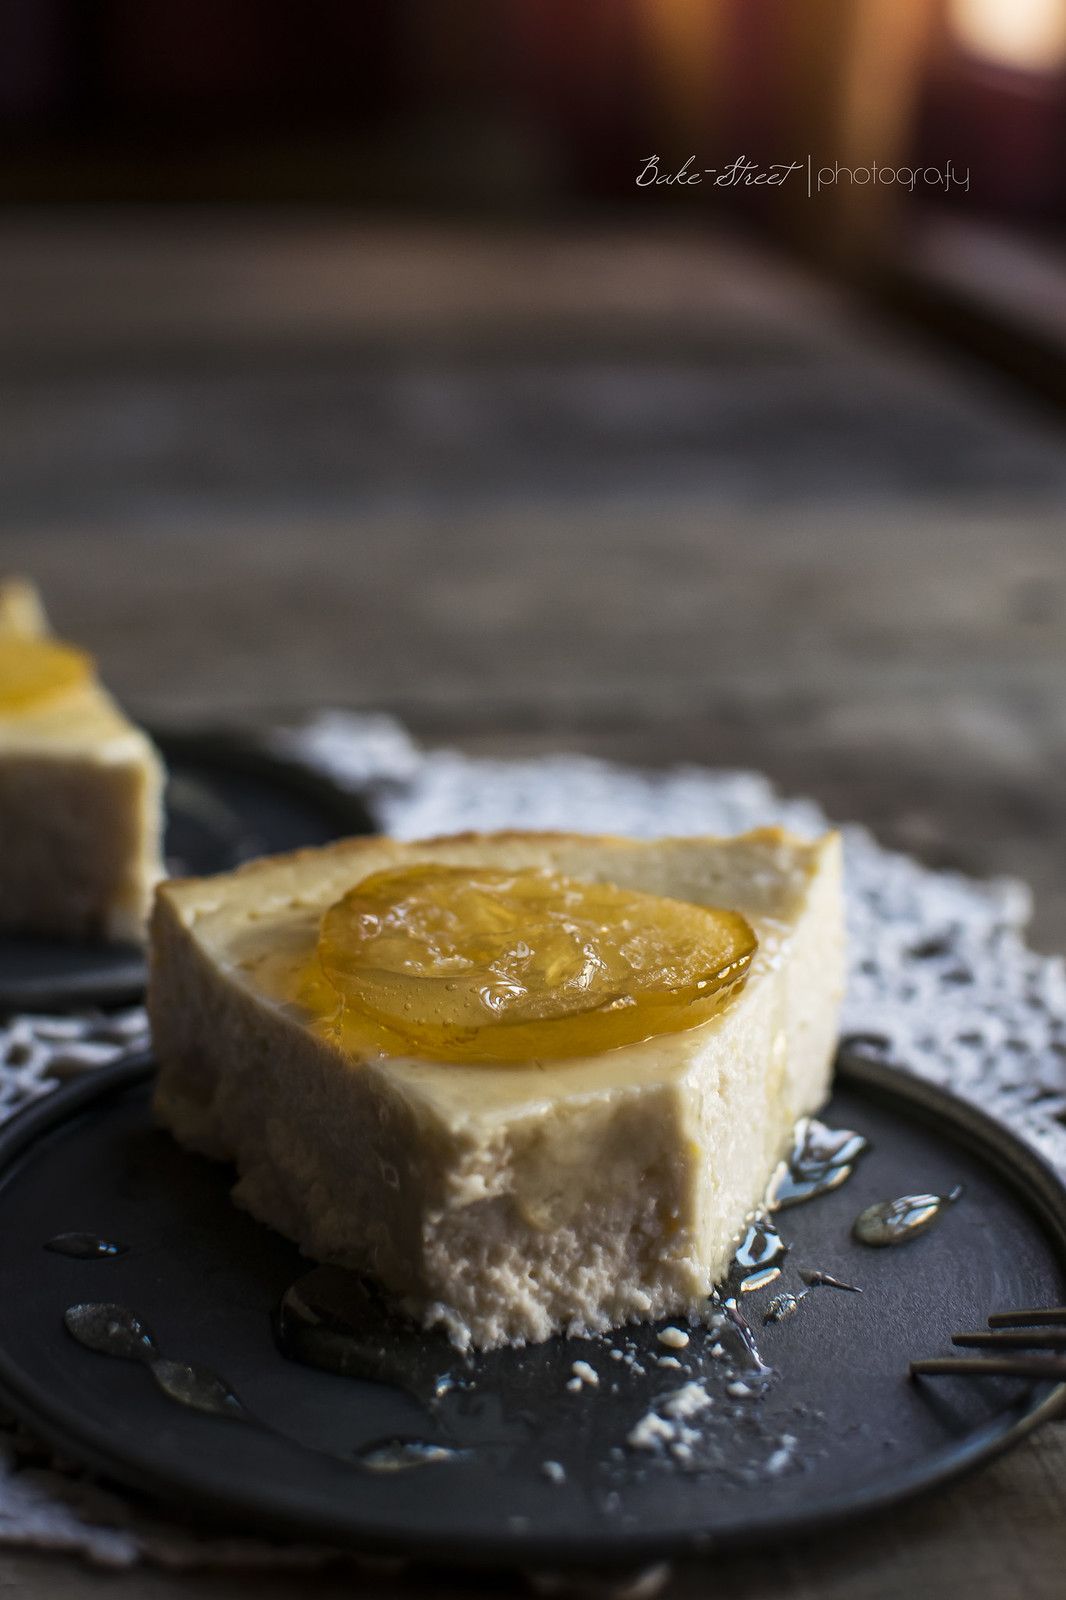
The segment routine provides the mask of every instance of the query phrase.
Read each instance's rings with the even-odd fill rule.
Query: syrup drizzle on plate
[[[86,1260],[90,1259],[111,1258],[127,1253],[130,1247],[126,1244],[115,1241],[110,1241],[88,1232],[69,1232],[56,1235],[45,1243],[44,1249],[73,1258]]]
[[[831,1129],[817,1119],[804,1117],[796,1123],[790,1155],[779,1164],[768,1186],[765,1204],[770,1212],[805,1202],[840,1186],[852,1173],[856,1160],[869,1148],[867,1139],[863,1135],[847,1129]]]
[[[914,1194],[876,1203],[862,1211],[853,1224],[852,1235],[858,1242],[877,1248],[900,1244],[923,1234],[937,1224],[944,1212],[961,1198],[964,1188],[958,1184],[948,1195]]]
[[[368,1471],[383,1475],[405,1472],[426,1466],[453,1460],[461,1453],[449,1447],[413,1439],[403,1440],[397,1439],[365,1446],[357,1455],[358,1464]]]
[[[210,1369],[169,1360],[163,1354],[146,1323],[127,1307],[112,1303],[79,1303],[68,1308],[64,1315],[64,1326],[77,1342],[98,1353],[148,1366],[159,1387],[168,1398],[192,1410],[251,1422],[255,1420],[226,1384]]]

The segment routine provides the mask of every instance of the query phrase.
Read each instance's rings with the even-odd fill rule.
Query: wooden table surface
[[[685,760],[754,767],[933,864],[1024,876],[1035,889],[1034,941],[1049,952],[1066,948],[1066,444],[1061,422],[948,354],[923,348],[826,287],[731,237],[613,229],[492,233],[309,217],[0,218],[0,565],[36,575],[62,632],[94,649],[113,688],[143,717],[176,724],[260,723],[326,704],[392,709],[424,739],[497,754],[573,748],[655,766]],[[825,1542],[678,1568],[669,1593],[760,1597],[1057,1597],[1066,1573],[1066,1428],[1055,1425],[956,1489]],[[293,1576],[93,1570],[73,1558],[8,1549],[0,1555],[0,1592],[27,1598],[154,1597],[515,1592],[507,1577],[330,1573]]]

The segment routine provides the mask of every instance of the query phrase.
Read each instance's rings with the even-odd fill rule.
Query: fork
[[[927,1358],[910,1362],[911,1376],[964,1375],[1027,1377],[1066,1381],[1066,1306],[1035,1308],[997,1313],[988,1318],[989,1331],[959,1334],[952,1337],[952,1345],[989,1351],[988,1355]],[[1044,1350],[1049,1354],[1032,1354]]]

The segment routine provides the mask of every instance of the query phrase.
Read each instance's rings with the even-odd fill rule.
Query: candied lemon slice
[[[91,681],[94,671],[92,657],[72,647],[49,639],[27,638],[0,638],[0,713],[14,714],[35,709],[40,704]]]
[[[345,1004],[421,1055],[454,1062],[511,1061],[584,1055],[695,1026],[711,1017],[743,983],[758,941],[740,914],[536,870],[467,869],[421,864],[372,874],[327,910],[322,921],[318,952],[322,970]]]

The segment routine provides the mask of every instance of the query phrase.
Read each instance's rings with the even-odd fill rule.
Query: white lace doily
[[[1066,976],[1061,958],[1037,955],[1024,944],[1031,899],[1025,886],[1009,879],[984,882],[929,870],[909,858],[882,849],[863,828],[847,826],[845,833],[850,972],[843,1033],[863,1040],[865,1049],[969,1099],[1010,1126],[1066,1176]],[[737,832],[776,822],[809,837],[828,826],[820,808],[808,800],[784,800],[757,774],[682,767],[659,773],[640,772],[573,755],[510,762],[478,760],[451,751],[421,752],[393,718],[328,711],[303,729],[276,734],[274,748],[362,792],[383,830],[408,839],[461,831],[511,827],[616,833],[634,837]],[[319,1565],[332,1555],[306,1547],[273,1547],[246,1540],[200,1540],[180,1527],[146,1521],[118,1499],[42,1463],[20,1471],[20,1435],[0,1433],[0,1541],[76,1550],[101,1563],[125,1566],[146,1557],[173,1565]],[[113,1017],[17,1017],[0,1029],[0,1120],[42,1092],[146,1042],[145,1014],[136,1008]]]

